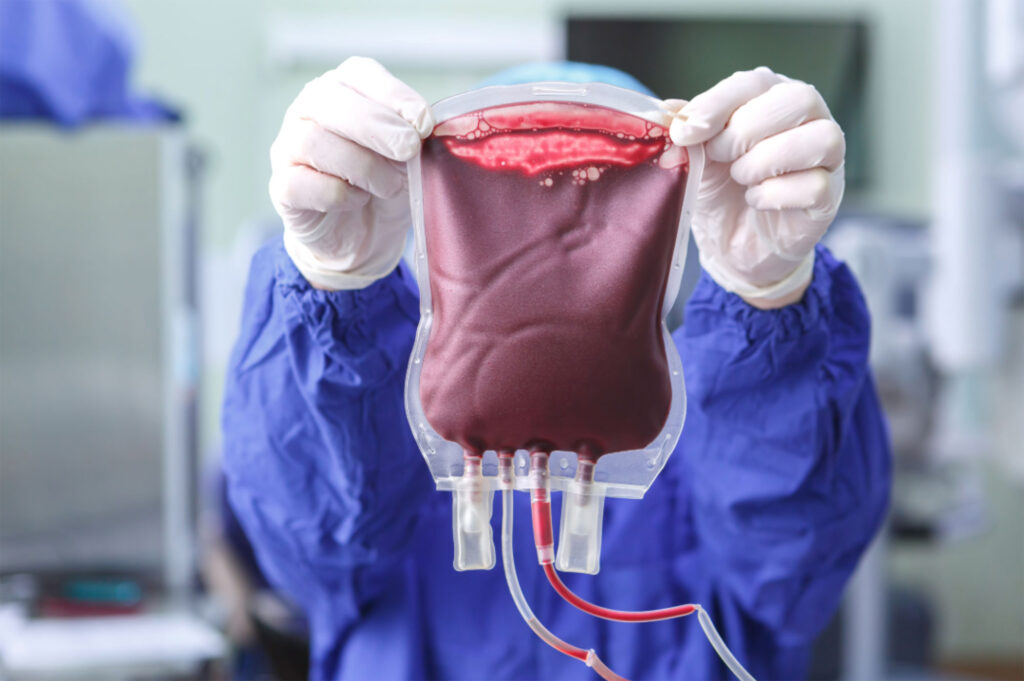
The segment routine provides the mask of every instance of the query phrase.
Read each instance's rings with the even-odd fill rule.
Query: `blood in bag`
[[[562,535],[557,558],[562,570],[593,573],[599,569],[601,519],[604,496],[640,498],[661,470],[679,437],[685,413],[684,373],[665,320],[680,284],[693,198],[703,160],[702,147],[681,148],[670,143],[663,103],[645,95],[600,83],[549,83],[482,88],[434,104],[436,127],[408,168],[421,316],[406,381],[405,404],[412,431],[439,490],[452,490],[455,569],[489,569],[496,561],[489,523],[497,460],[520,452],[513,485],[535,491],[549,484],[527,474],[525,451],[550,454],[550,486],[564,492]]]
[[[423,221],[433,318],[418,386],[425,416],[436,433],[472,453],[505,450],[571,451],[590,461],[610,452],[644,449],[664,427],[673,395],[661,326],[665,288],[673,258],[688,170],[687,150],[670,144],[665,127],[627,113],[586,103],[537,102],[493,107],[452,118],[440,124],[421,150]]]
[[[502,561],[513,602],[531,630],[548,645],[589,665],[601,678],[623,680],[591,651],[570,644],[546,630],[529,607],[516,574],[512,532],[513,490],[529,491],[536,557],[553,587],[568,602],[587,613],[615,621],[646,622],[697,614],[702,628],[727,666],[743,681],[753,681],[724,644],[704,610],[695,603],[643,611],[613,611],[575,595],[558,577],[557,569],[593,574],[599,570],[604,495],[640,498],[661,469],[679,437],[686,411],[682,366],[664,320],[678,290],[694,193],[703,167],[703,148],[672,146],[665,126],[670,115],[657,99],[604,84],[547,82],[473,90],[435,104],[437,125],[409,166],[410,197],[416,235],[415,257],[421,316],[406,381],[405,406],[415,438],[438,488],[453,491],[454,569],[490,569],[496,564],[491,522],[494,487],[502,489]],[[562,520],[555,554],[550,494],[554,488],[563,493]]]

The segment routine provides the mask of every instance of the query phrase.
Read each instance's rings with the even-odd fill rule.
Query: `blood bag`
[[[405,386],[406,409],[414,435],[439,490],[453,491],[454,569],[490,569],[496,564],[491,522],[494,490],[502,490],[502,555],[507,584],[519,613],[539,638],[563,654],[581,660],[607,681],[624,681],[594,653],[565,642],[542,625],[529,607],[516,574],[512,536],[514,490],[529,492],[537,558],[553,588],[570,604],[594,616],[617,621],[648,622],[697,614],[702,629],[725,664],[742,681],[754,681],[728,649],[699,603],[643,611],[622,611],[601,607],[577,596],[559,578],[556,570],[598,573],[604,496],[640,499],[664,466],[681,433],[686,404],[682,365],[665,321],[680,286],[693,202],[703,166],[703,146],[677,147],[668,138],[669,117],[657,99],[605,84],[538,83],[484,88],[441,101],[433,107],[437,125],[408,166],[421,316]],[[555,554],[550,505],[551,490],[563,492],[562,517]]]
[[[662,469],[679,436],[686,408],[681,364],[664,319],[678,292],[688,236],[690,207],[703,162],[701,147],[683,148],[671,144],[660,102],[643,94],[604,84],[541,83],[485,88],[444,100],[433,107],[438,125],[408,169],[416,237],[415,260],[421,295],[421,317],[406,383],[406,408],[415,437],[439,489],[455,491],[456,569],[489,568],[495,563],[489,523],[497,454],[517,452],[515,487],[528,490],[527,454],[538,450],[549,454],[550,487],[567,492],[562,536],[569,537],[562,569],[596,573],[604,495],[639,499]]]

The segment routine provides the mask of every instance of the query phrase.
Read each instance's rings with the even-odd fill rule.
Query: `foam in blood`
[[[421,156],[425,235],[434,315],[420,380],[420,394],[426,418],[440,435],[471,451],[531,449],[575,451],[590,457],[648,446],[662,429],[670,407],[672,391],[660,324],[664,290],[671,265],[688,168],[685,149],[669,144],[666,128],[639,117],[594,105],[544,102],[493,107],[444,121],[425,142]]]

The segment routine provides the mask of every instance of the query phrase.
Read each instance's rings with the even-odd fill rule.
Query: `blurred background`
[[[298,678],[304,674],[304,627],[294,610],[268,590],[225,503],[217,470],[220,399],[249,259],[258,246],[281,230],[267,196],[268,151],[285,109],[304,83],[354,54],[375,57],[432,101],[463,91],[498,69],[526,61],[564,58],[608,64],[629,71],[664,97],[689,98],[736,70],[763,65],[818,86],[848,137],[848,186],[843,211],[826,239],[858,274],[874,316],[872,360],[893,433],[895,485],[889,522],[853,579],[842,609],[816,646],[813,679],[1024,679],[1024,115],[1024,0],[850,0],[846,2],[703,0],[461,2],[313,0],[108,0],[0,0],[0,678]]]

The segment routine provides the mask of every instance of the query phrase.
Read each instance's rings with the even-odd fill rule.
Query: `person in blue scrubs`
[[[429,108],[419,95],[371,59],[353,58],[307,85],[288,111],[272,150],[271,197],[285,224],[284,236],[265,245],[252,260],[239,339],[229,367],[223,411],[224,463],[230,500],[270,583],[304,608],[311,630],[311,677],[319,679],[593,679],[594,671],[542,644],[518,617],[500,570],[456,573],[452,568],[451,496],[436,491],[408,427],[403,405],[403,385],[419,314],[416,284],[399,255],[410,223],[404,166],[434,125]],[[811,644],[838,607],[845,583],[883,521],[891,483],[887,430],[868,365],[870,318],[855,279],[818,241],[836,214],[843,188],[843,136],[814,87],[761,68],[733,75],[689,102],[665,100],[673,143],[703,144],[709,160],[692,221],[703,272],[674,337],[684,365],[689,408],[679,446],[642,501],[607,499],[600,574],[565,576],[570,587],[589,600],[618,609],[649,609],[690,602],[704,605],[737,658],[758,679],[800,679],[806,674]],[[692,617],[646,624],[614,623],[586,616],[558,598],[535,563],[529,522],[517,523],[515,539],[523,588],[540,620],[564,640],[595,650],[610,667],[630,679],[724,679],[730,677]],[[496,82],[544,80],[601,81],[645,91],[633,78],[612,69],[575,64],[523,66]],[[519,518],[528,516],[526,495],[515,495]]]

